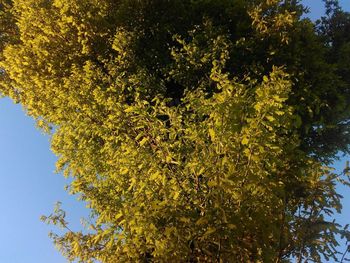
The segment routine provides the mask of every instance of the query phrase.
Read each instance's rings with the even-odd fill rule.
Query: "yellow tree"
[[[321,257],[337,259],[336,234],[349,235],[337,223],[326,220],[335,210],[340,212],[340,197],[335,190],[335,182],[348,183],[325,166],[337,150],[349,151],[346,122],[350,113],[345,103],[350,95],[346,80],[337,74],[334,64],[327,61],[327,46],[310,21],[301,19],[302,7],[295,1],[261,0],[171,1],[95,0],[75,1],[47,0],[17,0],[2,3],[1,22],[13,33],[10,39],[1,34],[1,92],[22,104],[42,129],[52,135],[52,149],[59,157],[57,169],[73,179],[69,189],[71,194],[77,194],[88,203],[91,213],[88,233],[70,231],[62,210],[58,207],[55,213],[43,219],[66,228],[68,232],[62,236],[52,235],[55,243],[69,261],[90,262],[254,262],[287,262],[292,259],[321,261]],[[331,140],[325,143],[336,130],[343,141]],[[329,107],[339,103],[337,108]]]

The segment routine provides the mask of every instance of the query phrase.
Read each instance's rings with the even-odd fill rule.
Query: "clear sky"
[[[51,213],[56,201],[63,201],[63,208],[68,212],[68,219],[74,229],[78,229],[80,218],[88,214],[82,203],[76,201],[74,197],[68,195],[64,190],[64,185],[68,183],[62,176],[54,173],[56,157],[50,152],[49,138],[36,129],[33,120],[27,117],[19,105],[15,105],[8,99],[0,99],[0,210],[0,263],[62,263],[66,262],[61,255],[57,252],[48,236],[51,227],[45,225],[38,219],[42,215]],[[320,0],[304,0],[303,2],[310,7],[310,17],[316,20],[322,13],[324,3]],[[340,189],[341,193],[346,197],[344,203],[344,212],[338,219],[344,224],[350,217],[350,189]],[[350,11],[350,0],[339,1],[345,10]],[[344,168],[345,162],[344,158],[335,165],[339,169]]]
[[[51,227],[44,224],[39,219],[42,214],[47,215],[51,213],[55,204],[58,200],[63,202],[63,208],[67,210],[69,220],[72,224],[73,228],[77,229],[80,223],[80,218],[87,215],[87,211],[82,204],[64,191],[64,186],[68,183],[62,175],[54,173],[56,158],[50,150],[49,138],[36,129],[33,120],[24,114],[20,106],[14,104],[8,99],[0,99],[0,207],[0,263],[62,263],[66,261],[56,250],[48,236]]]

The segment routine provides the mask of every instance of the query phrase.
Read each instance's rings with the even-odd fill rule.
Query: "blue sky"
[[[36,129],[33,120],[26,115],[19,105],[15,105],[8,99],[0,99],[0,178],[1,182],[0,199],[0,263],[65,263],[65,259],[57,252],[48,236],[51,227],[45,225],[38,219],[42,214],[50,214],[56,201],[63,201],[63,208],[68,212],[68,219],[74,229],[79,228],[80,218],[87,215],[87,211],[82,203],[75,200],[75,197],[69,195],[64,191],[64,187],[68,182],[62,175],[54,173],[56,158],[50,150],[49,138]],[[305,0],[304,3],[310,7],[311,12],[309,16],[313,19],[318,18],[324,8],[321,0]],[[344,223],[350,218],[350,202],[349,189],[339,189],[345,197],[343,214],[338,219]],[[341,4],[344,9],[350,11],[350,0],[342,0]],[[338,169],[342,169],[345,165],[345,159],[335,164]]]
[[[64,191],[64,187],[68,182],[62,175],[54,173],[56,158],[50,150],[49,138],[36,129],[33,120],[24,114],[20,106],[14,104],[8,99],[0,99],[0,178],[1,182],[0,199],[0,263],[62,263],[67,261],[57,252],[48,236],[50,228],[39,220],[41,215],[47,215],[51,213],[55,204],[58,200],[63,202],[63,208],[67,210],[69,220],[72,224],[73,228],[78,229],[80,222],[80,218],[87,215],[87,211],[82,203],[76,201],[74,197],[69,195]]]
[[[319,15],[322,15],[324,11],[324,5],[322,0],[304,0],[300,1],[306,6],[308,6],[310,9],[310,13],[307,15],[313,20],[315,20],[321,16]],[[350,0],[339,0],[339,3],[342,8],[347,11],[350,11]]]

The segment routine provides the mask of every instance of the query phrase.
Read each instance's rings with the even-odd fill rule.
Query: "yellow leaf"
[[[269,115],[270,116],[266,116],[266,117],[268,120],[268,121],[272,122],[276,119],[274,117]]]
[[[248,144],[249,140],[247,137],[244,137],[241,142],[244,146],[245,145]]]
[[[151,175],[150,178],[152,180],[157,180],[160,176],[160,174],[158,170],[157,172]]]
[[[213,187],[217,185],[218,184],[214,181],[209,181],[208,184],[209,187]]]
[[[210,128],[209,130],[209,134],[212,140],[214,140],[216,135],[215,131],[213,130],[215,129]]]
[[[179,221],[180,220],[182,222],[186,223],[190,223],[190,219],[185,217],[180,217]]]
[[[124,111],[124,112],[128,113],[133,112],[137,109],[136,108],[132,106],[127,107]]]
[[[197,221],[195,224],[198,225],[202,225],[207,224],[208,221],[207,220],[205,217],[202,217],[198,220]]]
[[[176,200],[177,200],[180,194],[178,191],[174,193],[173,199]]]
[[[148,138],[146,137],[144,137],[139,143],[140,146],[143,146],[147,141],[148,143]]]
[[[123,168],[120,173],[122,175],[126,175],[129,171],[129,169],[127,168]]]
[[[231,229],[235,229],[238,227],[236,225],[232,224],[228,224],[228,228]]]
[[[209,227],[205,233],[204,236],[205,237],[215,232],[217,230],[213,227]]]

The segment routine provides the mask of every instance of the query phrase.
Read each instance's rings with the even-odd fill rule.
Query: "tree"
[[[256,0],[139,1],[135,0],[104,1],[14,0],[2,5],[1,23],[14,32],[10,40],[1,32],[1,91],[23,105],[44,131],[52,134],[52,148],[59,157],[56,169],[73,178],[69,191],[88,202],[92,218],[88,233],[70,231],[61,208],[44,220],[60,225],[69,231],[63,236],[53,235],[55,243],[69,260],[112,262],[287,262],[291,259],[320,261],[321,257],[334,259],[338,258],[336,234],[349,238],[349,232],[328,218],[335,212],[341,212],[340,196],[335,189],[336,181],[349,184],[343,177],[332,172],[327,166],[338,151],[349,152],[349,80],[345,70],[348,53],[340,51],[349,44],[344,31],[335,26],[342,49],[329,40],[335,31],[330,25],[337,14],[348,18],[348,14],[329,4],[329,13],[317,27],[310,21],[301,17],[304,8],[298,1]]]

